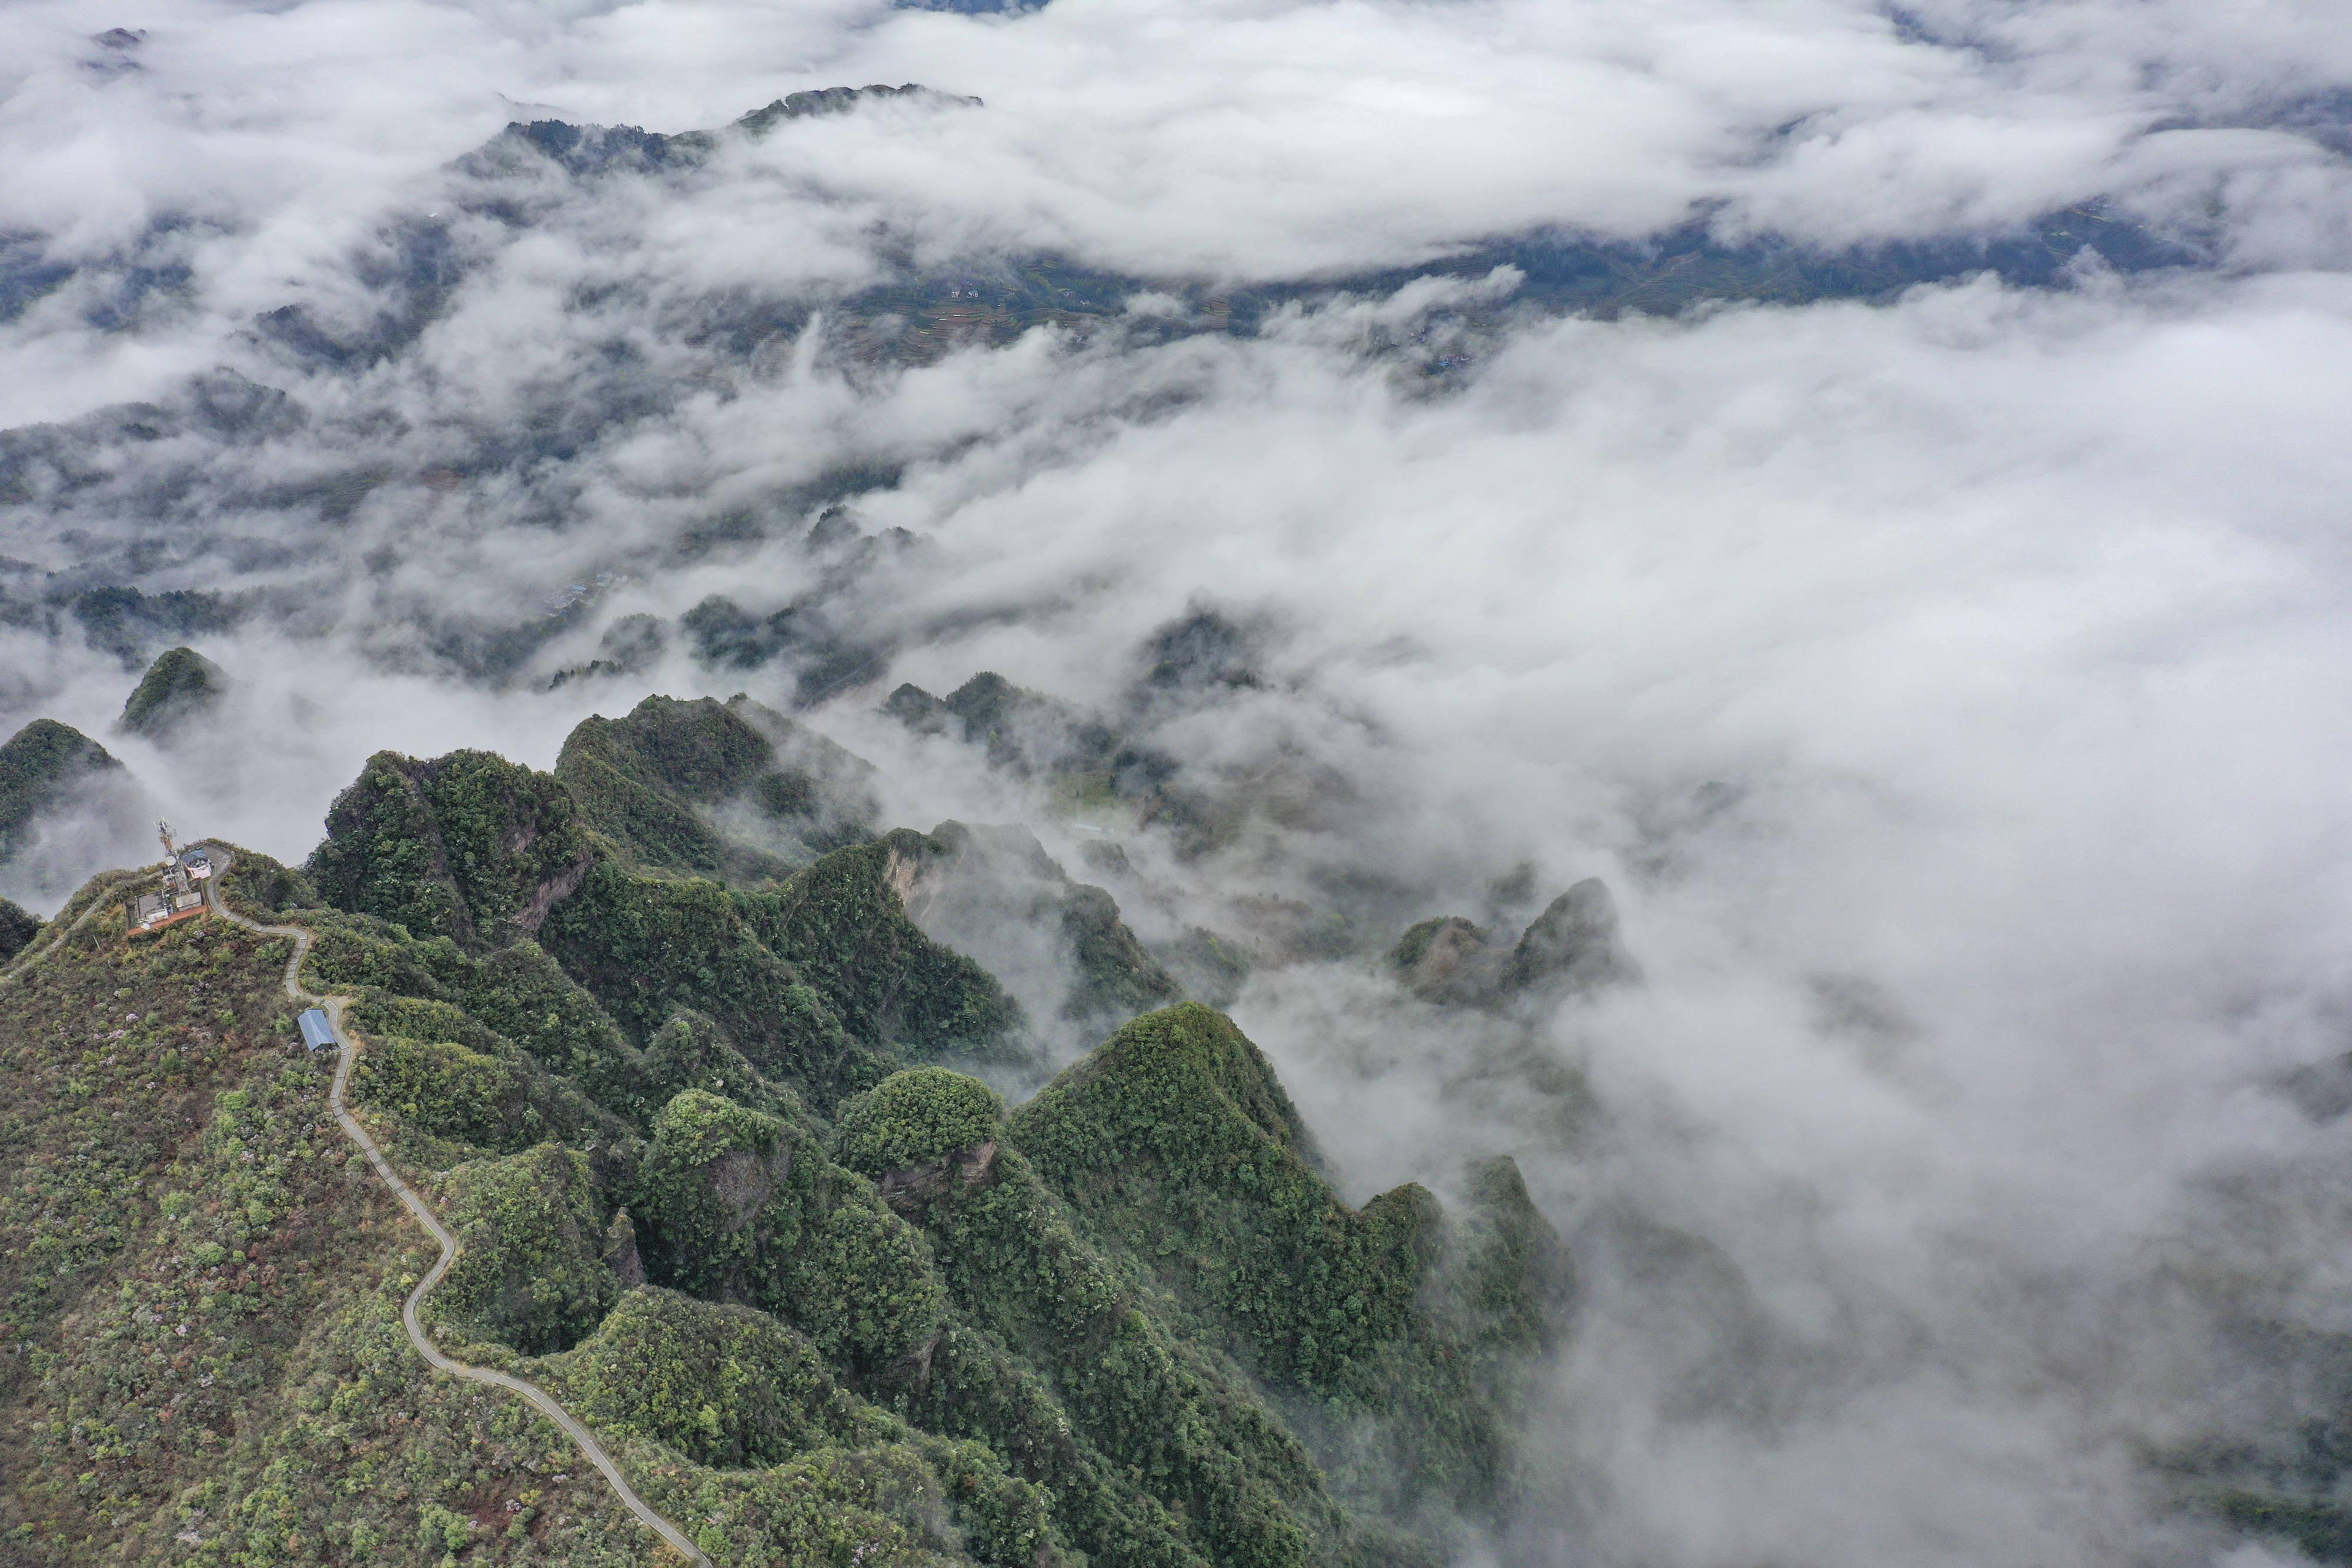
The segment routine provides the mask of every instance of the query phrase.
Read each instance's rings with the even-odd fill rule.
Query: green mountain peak
[[[127,701],[118,728],[156,741],[169,738],[184,726],[218,706],[227,691],[228,679],[217,665],[185,646],[170,649],[155,659]]]

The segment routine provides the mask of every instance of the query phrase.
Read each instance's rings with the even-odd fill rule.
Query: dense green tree
[[[976,1079],[936,1066],[902,1071],[845,1103],[837,1115],[836,1152],[843,1164],[871,1177],[975,1145],[994,1134],[1003,1116],[1002,1100],[994,1091]]]

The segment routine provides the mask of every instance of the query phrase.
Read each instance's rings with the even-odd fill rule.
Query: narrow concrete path
[[[295,945],[283,981],[287,995],[297,1003],[327,1010],[341,1045],[330,1094],[330,1105],[340,1126],[365,1155],[375,1171],[440,1247],[439,1258],[404,1301],[401,1317],[408,1336],[424,1359],[437,1371],[471,1382],[496,1386],[518,1395],[554,1423],[574,1443],[640,1521],[698,1568],[713,1568],[709,1558],[686,1533],[644,1501],[590,1430],[541,1388],[503,1372],[460,1363],[444,1354],[420,1326],[419,1304],[446,1274],[457,1256],[457,1240],[420,1196],[396,1173],[373,1139],[347,1108],[345,1094],[360,1043],[344,1025],[343,1014],[350,997],[312,993],[301,985],[299,971],[313,942],[313,933],[301,925],[260,924],[231,909],[221,894],[221,879],[228,869],[229,852],[214,845],[215,873],[205,884],[208,902],[216,915],[232,924],[259,934],[293,938]]]

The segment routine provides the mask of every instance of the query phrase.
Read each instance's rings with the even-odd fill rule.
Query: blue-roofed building
[[[298,1023],[307,1046],[312,1051],[335,1049],[340,1044],[330,1015],[322,1009],[305,1009],[299,1017]]]

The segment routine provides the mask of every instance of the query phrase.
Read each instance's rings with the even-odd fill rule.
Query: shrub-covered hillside
[[[555,775],[482,754],[375,758],[330,810],[327,840],[300,872],[240,854],[230,895],[317,934],[304,979],[352,997],[352,1104],[460,1238],[458,1262],[424,1305],[425,1325],[455,1356],[530,1377],[597,1429],[648,1500],[721,1563],[956,1563],[1182,1568],[1437,1563],[1514,1486],[1515,1374],[1558,1333],[1570,1285],[1565,1257],[1507,1161],[1480,1170],[1463,1214],[1410,1186],[1354,1209],[1339,1199],[1265,1058],[1222,1015],[1187,1003],[1135,1017],[1042,1091],[1024,1011],[983,967],[919,929],[906,897],[961,844],[900,830],[746,882],[695,875],[692,858],[649,852],[644,817],[582,794],[583,758],[690,810],[781,769],[740,741],[730,706],[671,704],[578,735]],[[26,1345],[9,1400],[33,1562],[651,1562],[652,1543],[571,1474],[579,1463],[524,1406],[424,1374],[393,1319],[428,1249],[343,1149],[272,985],[283,951],[205,922],[131,949],[98,921],[16,985],[44,1001],[5,1027],[14,1104],[45,1092],[72,1108],[27,1133],[76,1182],[43,1200],[74,1271],[10,1322]],[[102,1036],[135,1030],[169,1079]],[[101,1189],[125,1182],[150,1197],[126,1214]],[[172,1093],[169,1117],[132,1098]]]
[[[210,920],[183,925],[131,946],[104,912],[0,981],[0,1560],[12,1564],[441,1563],[456,1547],[467,1561],[615,1565],[646,1561],[625,1515],[554,1429],[504,1396],[430,1375],[400,1333],[397,1306],[431,1251],[326,1117],[324,1073],[298,1053],[278,983],[288,947]],[[112,894],[103,882],[67,906],[62,925]]]

